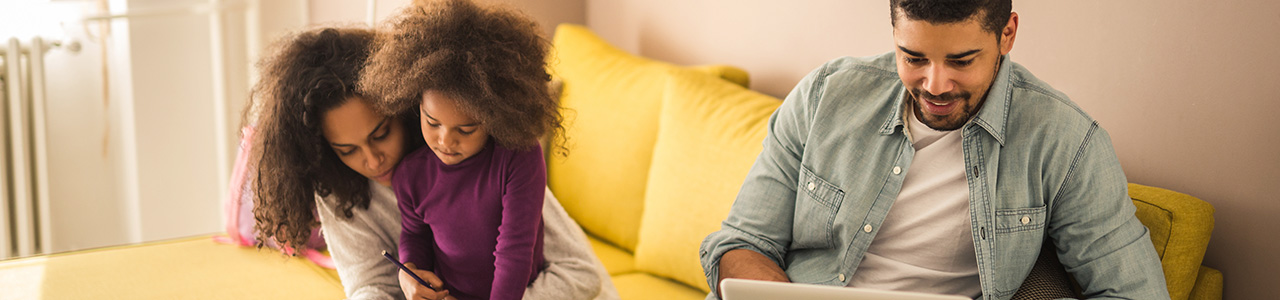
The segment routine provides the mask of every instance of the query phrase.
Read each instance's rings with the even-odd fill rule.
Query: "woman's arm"
[[[527,300],[576,299],[590,299],[603,300],[619,298],[607,272],[594,254],[584,233],[577,223],[567,214],[550,190],[546,190],[542,212],[544,225],[544,254],[547,266],[526,290],[523,299]]]
[[[396,268],[380,256],[381,250],[393,251],[398,247],[394,239],[399,235],[400,215],[394,199],[379,198],[375,192],[368,209],[353,208],[353,218],[347,219],[337,218],[333,213],[329,200],[316,197],[317,209],[323,232],[346,295],[350,299],[402,299],[401,292],[396,275]]]

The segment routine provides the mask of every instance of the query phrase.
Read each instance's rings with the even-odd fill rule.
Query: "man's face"
[[[1011,50],[1018,15],[1012,15],[1008,26],[998,35],[984,30],[978,18],[947,24],[933,24],[927,21],[911,20],[899,12],[893,34],[896,45],[896,61],[898,73],[908,92],[907,99],[911,102],[916,118],[932,129],[943,131],[959,129],[979,110],[994,79],[1002,56]]]

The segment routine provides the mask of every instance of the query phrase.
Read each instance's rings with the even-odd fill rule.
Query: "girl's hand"
[[[443,289],[443,283],[433,272],[417,269],[415,265],[411,263],[406,263],[405,266],[411,270],[419,277],[426,281],[433,286],[441,287],[441,291],[436,291],[426,286],[421,285],[417,280],[402,270],[398,272],[398,278],[400,286],[407,299],[412,300],[418,300],[422,299],[431,300],[456,300],[456,298],[452,297],[446,289]]]

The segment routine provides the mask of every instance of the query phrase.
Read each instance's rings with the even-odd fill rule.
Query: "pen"
[[[395,258],[390,255],[387,251],[383,250],[382,253],[383,256],[394,264],[399,268],[407,273],[421,284],[435,291],[439,291],[440,290],[425,281],[404,265]]]

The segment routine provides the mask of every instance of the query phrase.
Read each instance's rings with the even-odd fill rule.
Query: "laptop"
[[[776,300],[780,299],[813,300],[972,300],[964,296],[932,294],[847,287],[775,282],[730,278],[722,281],[720,285],[722,300]]]

